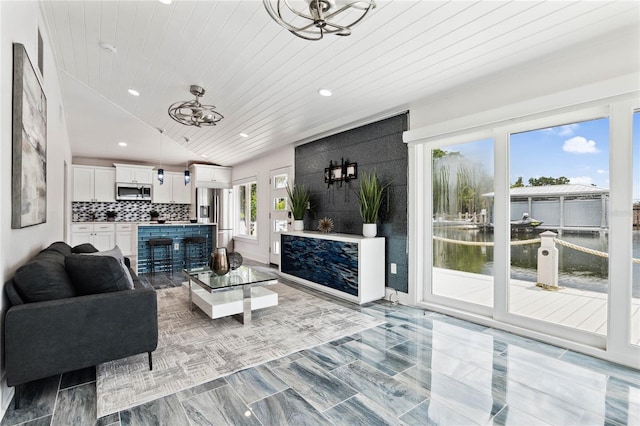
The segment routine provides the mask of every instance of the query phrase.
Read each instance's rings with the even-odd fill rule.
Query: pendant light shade
[[[158,129],[159,132],[161,136],[161,165],[159,169],[158,167],[157,174],[157,178],[161,186],[164,182],[164,178],[163,159],[163,129]]]
[[[190,173],[188,169],[188,154],[187,143],[189,142],[189,138],[185,137],[184,136],[185,142],[185,148],[186,154],[185,163],[184,180],[185,186],[189,184],[190,182]]]

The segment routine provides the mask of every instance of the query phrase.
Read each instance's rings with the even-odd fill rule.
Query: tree
[[[557,178],[549,177],[543,177],[536,178],[530,178],[528,181],[530,186],[543,186],[556,185],[569,184],[570,180],[563,176]]]
[[[515,183],[511,185],[511,188],[516,188],[522,187],[526,186],[524,185],[522,176],[519,176]]]

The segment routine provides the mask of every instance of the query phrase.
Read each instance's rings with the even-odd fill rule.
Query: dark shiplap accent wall
[[[334,220],[334,232],[362,235],[362,225],[356,193],[359,183],[358,178],[340,186],[339,182],[333,183],[328,189],[324,179],[324,170],[331,161],[340,163],[342,157],[346,161],[358,163],[358,173],[376,171],[382,183],[391,183],[388,201],[381,210],[381,219],[378,225],[378,236],[386,236],[386,286],[404,292],[408,292],[407,203],[408,150],[402,139],[402,132],[408,129],[408,112],[390,118],[324,138],[296,147],[295,152],[295,183],[303,185],[311,190],[312,212],[305,217],[305,230],[317,230],[319,220],[326,216]],[[393,262],[397,264],[397,274],[390,274],[389,264]]]

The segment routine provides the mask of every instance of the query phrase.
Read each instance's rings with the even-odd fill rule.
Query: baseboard
[[[407,305],[411,305],[409,301],[409,294],[401,292],[395,289],[386,286],[385,291],[385,300],[396,304]]]

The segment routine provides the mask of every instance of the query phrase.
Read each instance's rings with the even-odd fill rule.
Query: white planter
[[[294,231],[302,231],[304,228],[304,221],[302,220],[294,220],[293,227]]]
[[[377,233],[377,224],[375,223],[364,223],[363,226],[363,236],[369,238],[371,238],[376,237]]]

